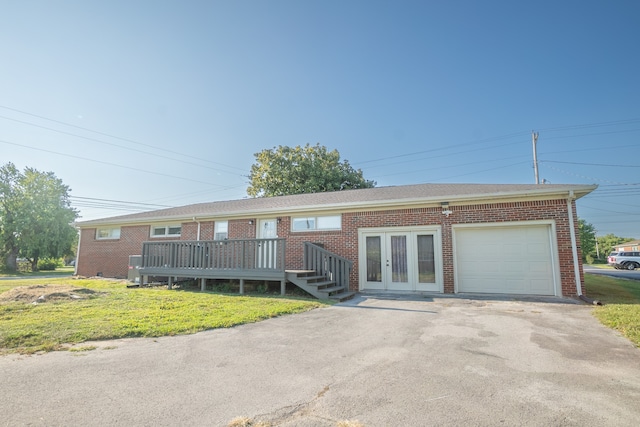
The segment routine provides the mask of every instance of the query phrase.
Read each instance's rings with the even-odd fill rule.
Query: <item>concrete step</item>
[[[337,302],[342,302],[351,299],[356,293],[357,292],[353,292],[349,291],[350,292],[344,292],[337,294],[336,294],[329,296],[329,299],[339,301]]]

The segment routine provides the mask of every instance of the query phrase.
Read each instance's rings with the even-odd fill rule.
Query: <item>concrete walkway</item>
[[[0,358],[0,426],[69,426],[225,426],[233,417],[244,416],[276,426],[335,426],[339,420],[358,420],[366,426],[485,425],[637,426],[640,419],[640,350],[615,332],[603,327],[591,314],[592,307],[567,300],[515,301],[508,299],[468,299],[453,297],[412,297],[390,294],[362,296],[343,304],[238,327],[183,336],[154,339],[130,339],[97,343],[98,349],[81,353],[59,352],[36,356],[6,356]]]

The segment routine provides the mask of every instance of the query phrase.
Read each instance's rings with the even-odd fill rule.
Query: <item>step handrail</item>
[[[353,264],[349,259],[342,257],[327,250],[316,244],[309,242],[304,242],[304,250],[303,265],[305,270],[312,270],[334,282],[339,286],[343,286],[347,292],[350,290],[349,278]]]

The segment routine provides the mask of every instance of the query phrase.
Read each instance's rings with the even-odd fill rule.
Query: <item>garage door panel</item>
[[[534,279],[530,281],[531,291],[532,294],[545,294],[548,288],[548,281],[544,280],[540,280]]]
[[[503,266],[502,271],[506,273],[515,274],[519,274],[525,267],[526,269],[526,263],[521,261],[507,261],[509,262],[505,262],[501,265]]]
[[[502,245],[502,254],[509,256],[520,255],[522,254],[524,249],[522,245],[520,244],[510,243],[506,243]]]
[[[478,271],[479,275],[498,272],[500,271],[500,263],[489,261],[485,262],[472,263]],[[469,266],[473,268],[473,265]]]
[[[535,273],[550,274],[551,272],[550,264],[547,262],[532,262],[528,263],[529,272]]]
[[[539,257],[543,259],[546,259],[548,255],[548,248],[549,244],[548,243],[530,243],[526,245],[527,253],[530,256],[535,257]]]
[[[505,293],[503,287],[497,283],[494,279],[490,278],[472,278],[462,281],[461,285],[465,287],[465,292],[482,293]],[[522,279],[512,278],[510,281],[510,289],[509,293],[516,294],[527,294],[527,283]]]
[[[455,229],[456,283],[458,292],[510,293],[519,294],[554,295],[555,291],[551,244],[550,225],[529,225],[507,226],[501,225],[472,228],[462,227]]]

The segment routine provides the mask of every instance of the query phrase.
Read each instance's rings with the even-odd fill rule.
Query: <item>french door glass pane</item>
[[[433,235],[417,235],[418,257],[419,283],[435,283],[434,247]]]
[[[381,282],[382,280],[381,246],[381,236],[367,236],[366,241],[367,274],[367,281],[372,282]]]
[[[391,236],[391,251],[392,273],[392,282],[408,282],[408,275],[407,244],[406,236]]]

